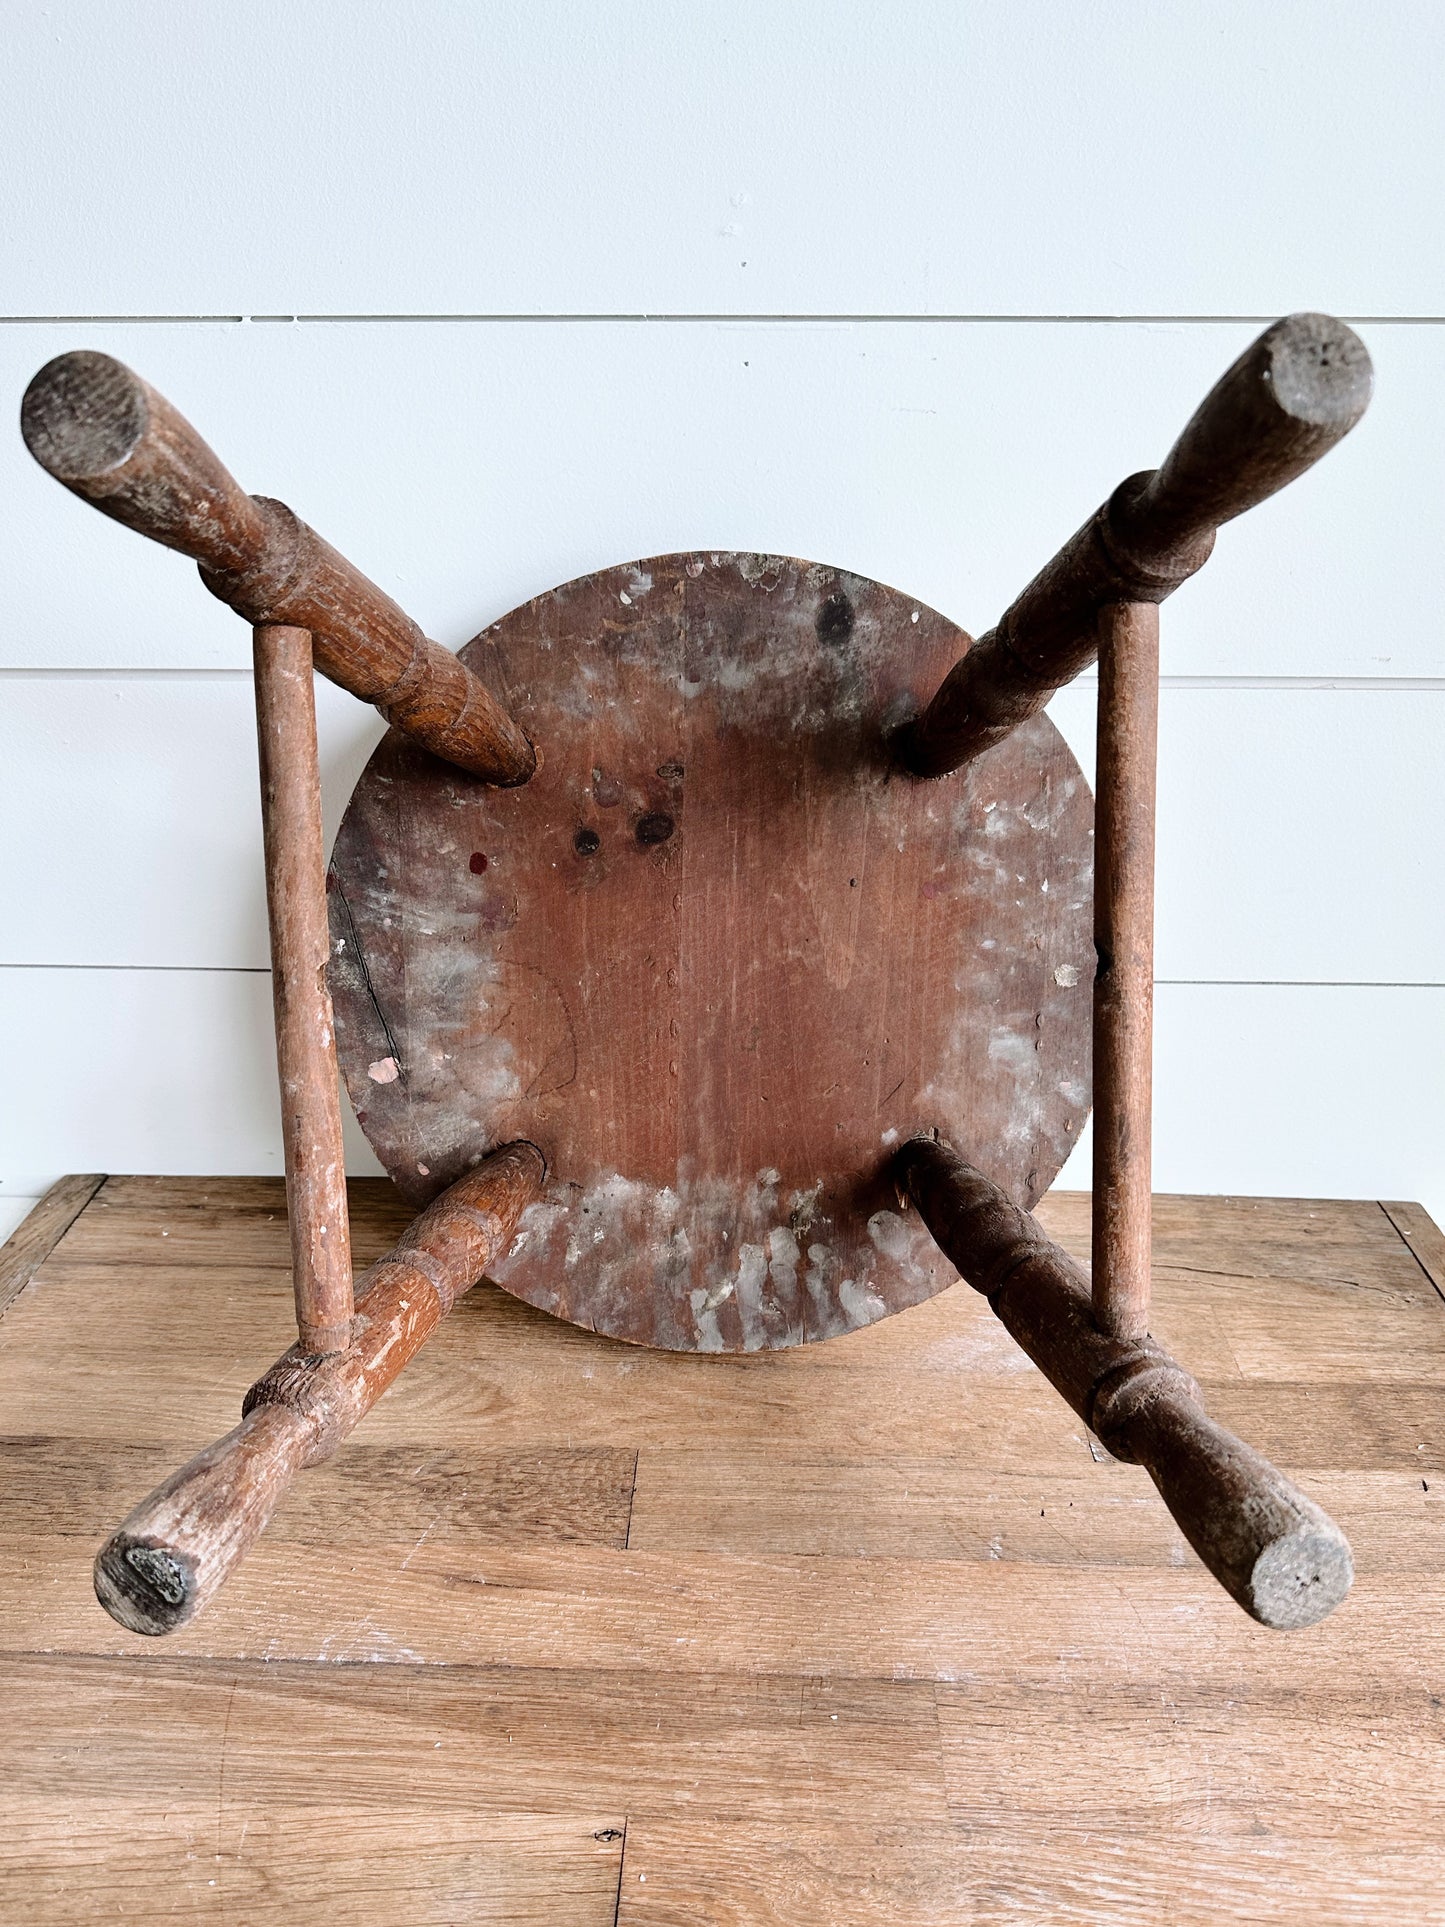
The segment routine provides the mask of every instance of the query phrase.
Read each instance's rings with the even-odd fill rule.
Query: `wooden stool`
[[[1246,1610],[1272,1627],[1310,1625],[1348,1592],[1351,1554],[1336,1525],[1273,1467],[1205,1415],[1195,1383],[1149,1336],[1153,830],[1159,603],[1207,560],[1218,526],[1301,474],[1360,419],[1372,386],[1366,350],[1340,322],[1307,314],[1278,322],[1223,376],[1160,469],[1126,480],[978,643],[895,589],[789,557],[709,553],[657,557],[583,578],[527,603],[453,656],[279,503],[246,495],[168,402],[109,356],[75,352],[47,364],[25,395],[23,433],[46,470],[116,519],[196,559],[207,587],[253,624],[269,913],[298,1341],[245,1396],[240,1424],[139,1504],[97,1556],[96,1593],[117,1621],[143,1634],[174,1630],[207,1601],[261,1530],[296,1470],[328,1458],[454,1303],[483,1273],[535,1306],[624,1341],[690,1351],[748,1351],[813,1342],[866,1326],[965,1277],[1111,1453],[1144,1464],[1199,1557]],[[320,821],[312,668],[378,706],[392,726],[356,787],[327,873]],[[352,1286],[337,1063],[364,1129],[403,1195],[424,1209],[394,1250]],[[1028,1216],[1076,1142],[1089,1107],[1091,1048],[1096,1105],[1092,1283]],[[1098,806],[1042,706],[1097,655],[1100,663]]]

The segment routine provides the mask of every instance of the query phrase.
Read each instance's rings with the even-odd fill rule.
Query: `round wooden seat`
[[[702,553],[658,557],[584,577],[515,609],[460,652],[540,748],[541,768],[523,787],[491,788],[391,732],[372,758],[347,811],[330,867],[331,981],[341,1064],[362,1126],[405,1196],[424,1202],[508,1139],[532,1138],[548,1157],[548,1186],[496,1281],[546,1311],[620,1338],[679,1350],[755,1350],[829,1338],[925,1298],[955,1277],[915,1212],[904,1216],[880,1174],[892,1146],[930,1127],[967,1146],[975,1164],[1027,1205],[1048,1188],[1080,1132],[1089,1104],[1093,805],[1072,754],[1041,713],[945,786],[908,777],[884,746],[888,731],[915,713],[968,643],[953,623],[893,589],[819,565],[766,555]]]

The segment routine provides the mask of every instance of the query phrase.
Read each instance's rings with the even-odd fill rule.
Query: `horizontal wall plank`
[[[758,0],[704,0],[681,17],[661,0],[438,9],[257,0],[233,14],[147,0],[72,0],[60,18],[38,0],[15,0],[5,62],[7,301],[25,313],[401,312],[1267,312],[1311,300],[1362,313],[1445,311],[1445,264],[1420,240],[1443,225],[1436,82],[1445,45],[1439,11],[1410,0],[1380,0],[1367,14],[1298,4],[1072,7],[1036,0],[996,9],[912,0],[885,13]]]
[[[1192,410],[1258,324],[550,324],[30,325],[0,329],[0,391],[13,399],[47,358],[77,345],[107,349],[138,368],[191,417],[248,488],[283,498],[452,647],[520,601],[590,569],[670,549],[738,547],[801,555],[893,582],[979,634],[1122,478],[1158,463]],[[1445,677],[1445,556],[1435,507],[1445,495],[1445,327],[1363,327],[1378,368],[1378,395],[1362,425],[1314,472],[1222,533],[1215,558],[1166,610],[1164,664],[1170,675]],[[10,508],[0,535],[6,602],[0,662],[14,666],[247,666],[246,628],[202,590],[186,562],[98,515],[55,485],[8,429],[0,438],[0,483]]]
[[[1445,991],[1372,987],[1162,986],[1156,991],[1153,1170],[1155,1189],[1244,1195],[1385,1197],[1391,1173],[1409,1177],[1403,1189],[1439,1219],[1445,1217],[1445,1121],[1435,1096],[1445,1078]],[[1089,1129],[1056,1181],[1060,1189],[1087,1189],[1091,1178]]]
[[[62,970],[7,971],[0,975],[7,1025],[7,1099],[0,1128],[0,1175],[21,1196],[44,1188],[35,1174],[85,1170],[174,1168],[178,1173],[280,1173],[283,1169],[269,976],[254,972]],[[343,1103],[349,1168],[379,1173],[380,1169]]]
[[[1445,1219],[1445,1122],[1437,1098],[1445,1082],[1445,989],[1166,984],[1158,991],[1154,1182],[1159,1190],[1330,1197],[1408,1196]],[[273,1173],[281,1169],[268,979],[264,975],[221,972],[35,969],[4,972],[9,1028],[0,1172],[18,1193],[34,1189],[25,1174],[69,1169]],[[1062,1189],[1088,1188],[1087,1138],[1057,1181]],[[351,1167],[378,1169],[347,1112]]]
[[[0,717],[0,752],[13,776],[0,803],[0,836],[9,852],[7,884],[12,911],[0,937],[0,962],[211,968],[269,969],[254,698],[250,675],[148,679],[21,678],[4,683]],[[385,728],[377,712],[319,677],[315,681],[328,846],[359,773]]]
[[[1438,690],[1172,687],[1160,691],[1156,885],[1156,972],[1161,979],[1325,983],[1445,982],[1445,901],[1435,840],[1425,832],[1445,760],[1445,686]],[[1060,692],[1049,710],[1092,782],[1098,687],[1091,679]]]
[[[1389,983],[1445,980],[1445,900],[1430,823],[1445,755],[1445,686],[1437,691],[1166,688],[1161,707],[1157,971],[1162,979]],[[0,803],[10,914],[0,928],[0,963],[267,968],[268,962],[251,682],[239,677],[186,680],[21,679],[8,684],[0,714],[0,754],[10,775]],[[322,681],[317,685],[328,835],[382,726],[375,713]],[[1051,711],[1088,772],[1092,769],[1096,690],[1091,682],[1060,694]]]

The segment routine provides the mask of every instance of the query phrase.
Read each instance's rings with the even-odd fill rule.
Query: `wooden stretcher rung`
[[[1159,639],[1159,607],[1149,603],[1115,603],[1100,611],[1094,911],[1096,967],[1093,1001],[1093,1073],[1094,1095],[1092,1295],[1095,1317],[1102,1329],[1121,1339],[1141,1338],[1147,1330],[1151,1252],[1153,931]]]

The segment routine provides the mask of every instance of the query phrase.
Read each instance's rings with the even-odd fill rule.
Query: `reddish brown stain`
[[[1090,798],[1076,766],[1047,718],[1037,718],[966,776],[932,785],[898,774],[884,748],[888,730],[956,661],[967,640],[938,614],[863,578],[770,556],[667,557],[580,579],[512,613],[464,653],[496,677],[545,760],[532,782],[513,789],[461,783],[436,761],[389,737],[353,796],[335,855],[359,944],[333,959],[340,1057],[378,1151],[406,1196],[422,1200],[498,1142],[526,1136],[549,1156],[547,1190],[497,1281],[534,1305],[615,1336],[685,1349],[751,1350],[825,1337],[916,1302],[953,1279],[916,1214],[901,1215],[883,1169],[894,1145],[915,1130],[941,1129],[1022,1202],[1049,1183],[1078,1134],[1088,1103],[1088,985],[1092,972]],[[494,876],[461,891],[448,845],[491,850]],[[367,1067],[388,1054],[409,1065],[407,1079],[378,1087]],[[600,843],[588,859],[576,839],[589,829]]]

